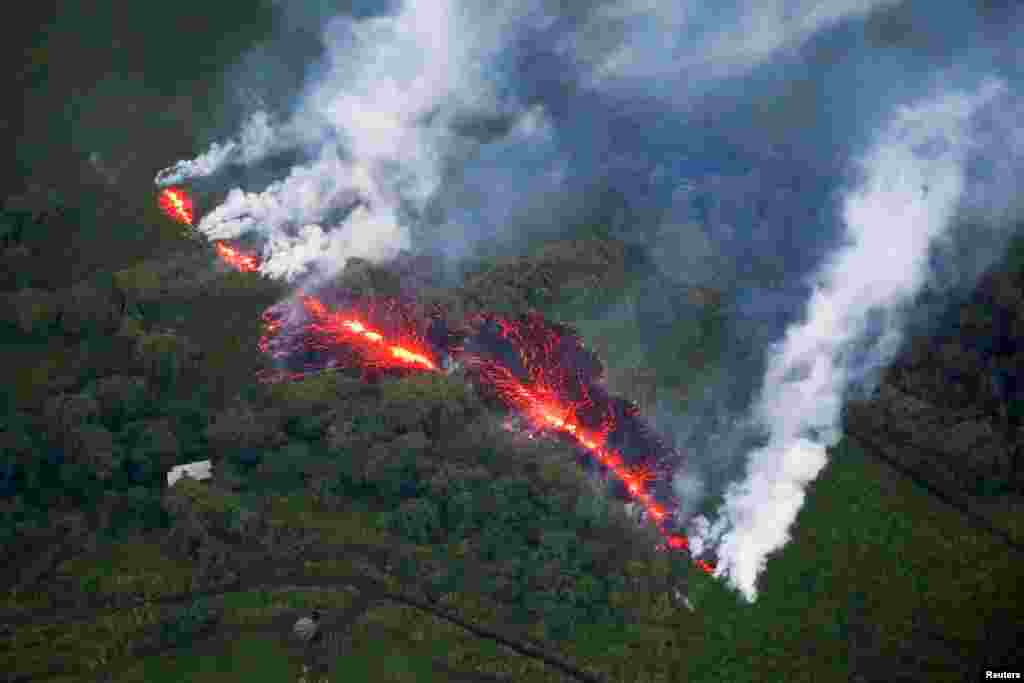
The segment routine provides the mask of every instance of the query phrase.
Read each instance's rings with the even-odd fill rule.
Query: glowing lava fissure
[[[171,219],[192,227],[194,223],[195,213],[193,200],[181,187],[169,187],[161,190],[158,196],[158,203],[162,211]],[[224,263],[241,272],[257,272],[261,265],[261,258],[254,254],[245,252],[222,241],[213,242],[214,251]]]
[[[487,314],[479,316],[473,321],[474,332],[456,351],[465,366],[473,370],[478,382],[493,392],[540,431],[548,431],[565,436],[584,449],[597,464],[602,475],[610,474],[621,484],[623,497],[638,503],[664,536],[666,548],[688,550],[688,539],[674,528],[678,501],[671,485],[671,474],[680,465],[681,455],[665,445],[640,417],[636,404],[609,395],[600,383],[604,369],[595,353],[584,347],[578,335],[568,327],[552,324],[535,312],[514,318]],[[715,570],[709,563],[693,558],[698,567],[709,573]]]
[[[671,474],[680,465],[680,453],[666,446],[640,417],[635,404],[609,395],[600,383],[604,367],[570,327],[554,325],[535,312],[515,318],[486,314],[473,317],[463,329],[463,334],[452,333],[442,316],[434,317],[425,328],[411,305],[395,299],[344,298],[339,307],[329,307],[320,296],[306,295],[299,298],[300,308],[286,302],[264,312],[265,331],[258,347],[278,364],[278,369],[261,375],[264,382],[290,381],[319,371],[349,367],[375,373],[438,372],[447,356],[459,360],[482,394],[490,394],[526,419],[536,431],[556,435],[583,449],[602,477],[611,474],[621,497],[639,504],[664,537],[666,549],[689,550],[688,539],[676,529],[675,511],[679,504],[671,485]],[[694,557],[693,562],[707,573],[715,571],[711,564]]]
[[[259,349],[277,362],[279,369],[261,375],[261,381],[272,382],[292,379],[323,370],[350,368],[361,369],[365,374],[384,372],[403,374],[408,372],[435,371],[440,370],[440,357],[436,349],[426,340],[419,321],[407,304],[396,299],[346,298],[339,311],[329,307],[320,296],[308,294],[300,297],[298,307],[289,302],[271,308],[263,314],[264,332],[259,342]]]
[[[214,242],[214,249],[223,262],[241,272],[256,272],[260,269],[261,262],[260,258],[254,254],[244,252],[221,241]]]
[[[158,197],[158,203],[160,207],[167,216],[173,220],[192,226],[194,219],[194,206],[192,201],[182,188],[172,187],[162,189]]]

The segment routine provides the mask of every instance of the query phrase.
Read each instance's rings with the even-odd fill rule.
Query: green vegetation
[[[161,644],[176,648],[184,647],[209,634],[214,630],[221,616],[219,611],[212,608],[203,600],[196,600],[186,607],[176,610],[174,614],[160,623],[159,639]]]
[[[312,409],[326,406],[342,397],[349,395],[359,387],[359,382],[350,378],[339,372],[327,371],[308,376],[299,381],[278,383],[271,387],[270,394],[274,400],[297,409]]]
[[[436,407],[448,408],[454,405],[469,403],[469,393],[464,381],[443,374],[425,373],[412,375],[401,379],[384,383],[382,387],[382,399],[385,406],[412,407],[427,412]]]
[[[118,271],[113,274],[115,284],[123,292],[134,300],[150,300],[159,294],[161,283],[159,274],[154,263],[144,262]]]
[[[0,608],[22,614],[11,648],[0,651],[0,669],[55,680],[82,680],[107,669],[124,681],[284,680],[294,678],[306,653],[286,638],[294,619],[316,607],[345,623],[325,621],[332,638],[321,655],[333,681],[449,681],[446,671],[500,673],[524,683],[563,680],[554,668],[437,616],[425,604],[508,638],[525,640],[613,681],[839,681],[865,671],[881,678],[899,673],[933,681],[958,680],[1001,642],[993,621],[1009,621],[1024,581],[1012,555],[927,494],[868,458],[849,440],[834,448],[830,464],[811,488],[789,544],[769,561],[756,604],[747,604],[723,583],[653,549],[652,531],[633,528],[618,506],[595,490],[560,443],[520,445],[489,424],[495,420],[458,375],[419,373],[369,386],[339,371],[267,387],[254,385],[260,311],[277,296],[276,286],[251,273],[198,277],[209,264],[197,258],[171,268],[152,260],[106,273],[127,300],[110,336],[56,319],[48,292],[22,289],[0,326],[0,342],[12,361],[0,427],[0,543],[27,550]],[[717,365],[725,329],[717,302],[710,296],[656,339],[637,339],[636,327],[602,315],[615,306],[635,315],[643,295],[638,278],[612,293],[584,279],[552,296],[540,287],[526,298],[558,320],[574,323],[607,364],[613,390],[637,389],[645,366],[657,367],[656,386],[683,401]],[[164,483],[170,465],[213,459],[215,480]],[[61,610],[73,604],[95,611],[76,621],[32,617],[33,610]],[[674,602],[671,586],[685,578],[696,613]],[[46,556],[52,537],[67,545],[70,554]],[[106,291],[102,272],[79,295]],[[991,326],[993,317],[976,315],[964,326]],[[55,650],[66,669],[51,670]]]

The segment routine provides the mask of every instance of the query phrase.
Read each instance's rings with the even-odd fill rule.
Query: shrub
[[[468,490],[462,489],[450,493],[444,500],[444,523],[446,531],[453,536],[460,537],[467,535],[476,526],[477,516],[474,495]]]
[[[159,485],[162,475],[157,463],[139,454],[129,454],[120,459],[118,477],[123,485],[130,486],[134,485],[147,486]]]
[[[110,376],[99,380],[89,385],[84,392],[96,399],[100,407],[102,422],[115,430],[126,422],[140,418],[152,413],[152,407],[145,381],[142,377]]]
[[[23,334],[38,334],[47,332],[55,326],[60,312],[59,303],[55,295],[41,290],[33,289],[23,289],[12,295],[7,296],[3,307],[4,318],[17,326]]]
[[[181,336],[167,332],[142,333],[137,339],[135,346],[135,356],[149,377],[166,387],[172,386],[189,366],[194,354],[187,341]]]
[[[317,463],[317,459],[313,456],[309,445],[303,442],[291,442],[281,449],[264,458],[259,471],[270,480],[270,486],[276,491],[287,491],[303,486],[305,474]]]
[[[354,433],[360,436],[370,438],[374,438],[391,434],[391,428],[383,418],[377,413],[356,416],[352,421],[352,428]]]
[[[389,529],[415,543],[422,544],[430,542],[440,530],[440,515],[436,504],[426,498],[414,498],[403,503],[389,518]]]
[[[441,374],[429,373],[408,376],[397,380],[385,382],[382,386],[382,399],[385,405],[409,405],[422,406],[425,411],[439,405],[449,405],[468,402],[469,394],[465,383],[449,376]]]
[[[95,333],[109,333],[117,329],[120,323],[124,297],[118,291],[88,282],[81,282],[70,288],[60,291],[57,295],[61,311],[61,328],[66,333],[76,335]]]
[[[568,639],[574,631],[580,615],[578,609],[571,605],[555,602],[547,604],[543,616],[543,623],[546,637],[556,641]]]
[[[92,423],[98,418],[100,410],[99,405],[93,398],[82,394],[60,394],[49,399],[44,408],[44,412],[50,434],[56,437],[64,437],[70,434],[75,428]]]
[[[12,459],[6,457],[0,463],[0,499],[10,498],[17,494],[21,488],[22,472],[22,467]]]
[[[264,451],[259,448],[247,446],[243,446],[236,449],[232,449],[227,452],[226,461],[241,468],[244,471],[255,467],[261,464],[264,458]]]
[[[540,546],[536,552],[538,559],[541,563],[552,560],[556,561],[563,565],[567,565],[572,557],[572,550],[577,542],[576,533],[564,531],[549,531],[542,534]]]
[[[212,287],[211,296],[228,296],[252,293],[260,293],[267,290],[268,286],[273,286],[265,277],[255,272],[246,272],[234,270],[229,270],[211,283]]]
[[[329,416],[321,415],[299,415],[288,419],[285,423],[285,431],[289,436],[310,441],[318,439],[324,434],[330,420]]]
[[[115,286],[129,298],[136,301],[152,299],[159,294],[161,285],[159,274],[153,265],[145,263],[141,263],[132,267],[117,271],[113,276]]]
[[[609,506],[607,498],[603,496],[584,493],[578,496],[574,512],[575,519],[585,528],[598,527],[603,526],[607,521],[609,517]]]
[[[143,532],[166,527],[168,522],[168,516],[162,508],[159,495],[155,490],[136,485],[128,488],[119,494],[118,514],[113,516],[114,532],[119,533],[142,531]]]
[[[160,624],[160,640],[163,645],[173,647],[186,647],[199,638],[210,633],[216,626],[220,619],[219,611],[209,607],[205,601],[198,599],[186,607],[178,610]]]
[[[342,398],[348,397],[362,389],[361,383],[335,371],[324,371],[304,378],[298,381],[277,383],[271,386],[268,393],[272,401],[282,404],[286,413],[290,415],[302,415],[330,405]]]

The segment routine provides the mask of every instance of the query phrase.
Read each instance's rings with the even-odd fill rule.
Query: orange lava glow
[[[461,345],[449,349],[485,393],[490,393],[519,415],[535,432],[558,432],[579,444],[624,486],[630,499],[641,505],[664,539],[661,549],[689,551],[688,537],[676,531],[673,522],[675,503],[656,497],[657,487],[666,474],[652,457],[649,461],[609,444],[610,439],[617,444],[623,429],[637,429],[636,423],[618,424],[619,419],[633,420],[638,412],[635,405],[612,401],[586,379],[600,376],[601,369],[593,364],[569,336],[572,332],[549,325],[537,316],[519,320],[497,318],[488,330],[511,342],[519,361],[518,375],[510,358],[496,351],[472,352]],[[416,317],[395,301],[383,299],[358,302],[339,311],[332,310],[315,295],[303,295],[300,300],[308,319],[297,332],[283,332],[281,314],[264,314],[265,333],[259,348],[271,356],[323,354],[311,369],[331,367],[331,363],[360,367],[367,371],[389,369],[440,372],[435,349],[418,332]],[[268,376],[266,381],[287,381],[304,375],[279,369]],[[694,564],[709,574],[714,572],[713,565],[693,557]],[[470,347],[475,349],[497,347],[484,341]],[[650,449],[660,448],[658,441],[651,441]]]
[[[242,252],[221,242],[215,242],[214,247],[218,255],[225,263],[242,272],[253,272],[258,271],[260,264],[260,259],[255,255]]]
[[[314,331],[332,338],[336,341],[356,345],[373,356],[377,364],[391,366],[402,366],[437,371],[438,367],[432,359],[429,349],[412,341],[404,341],[400,343],[388,343],[382,334],[349,314],[330,312],[320,300],[313,296],[304,296],[302,302],[307,311],[314,319],[312,326]]]
[[[470,359],[468,363],[476,365],[486,364],[485,373],[487,377],[507,403],[513,407],[538,429],[553,429],[569,435],[580,444],[626,486],[631,498],[641,505],[661,530],[668,513],[654,498],[649,490],[650,484],[656,477],[648,468],[625,466],[622,456],[605,444],[606,437],[613,425],[607,420],[600,430],[587,430],[575,419],[573,407],[551,396],[551,392],[540,389],[531,390],[518,381],[507,368],[492,362]],[[677,550],[688,549],[689,543],[685,535],[674,533],[665,533],[666,547]],[[714,567],[704,561],[694,558],[695,565],[709,574],[714,572]]]
[[[194,215],[194,209],[192,200],[184,191],[179,188],[165,188],[160,193],[158,197],[158,202],[160,207],[167,216],[174,220],[190,226],[193,225]]]

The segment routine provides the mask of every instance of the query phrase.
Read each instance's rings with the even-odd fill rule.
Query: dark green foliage
[[[118,479],[126,486],[137,485],[147,487],[159,487],[163,481],[162,473],[154,461],[137,453],[132,453],[121,458]]]
[[[395,502],[401,501],[418,496],[425,488],[425,482],[421,481],[416,465],[416,457],[414,453],[406,452],[396,454],[382,467],[378,475],[374,477],[373,484],[381,498],[388,501]]]
[[[263,462],[266,452],[262,449],[254,447],[239,447],[241,448],[231,449],[222,454],[227,462],[235,466],[239,469],[239,473],[246,473]]]
[[[185,647],[214,630],[220,619],[219,611],[208,606],[201,598],[187,606],[178,610],[160,624],[160,640],[163,645],[171,647]]]
[[[168,520],[167,515],[160,503],[160,490],[134,486],[123,492],[121,496],[124,511],[123,522],[130,530],[147,531],[166,527]]]
[[[120,430],[126,423],[155,415],[158,405],[151,399],[144,380],[137,377],[114,376],[88,381],[82,392],[96,400],[101,408],[101,420],[104,425],[114,431]]]
[[[543,562],[552,560],[564,565],[568,565],[573,557],[573,549],[578,540],[575,533],[568,531],[549,531],[542,534],[540,546],[534,552],[538,561]]]
[[[525,551],[525,538],[514,529],[497,523],[488,523],[481,531],[479,535],[479,555],[484,561],[502,563],[521,556]]]
[[[64,462],[57,467],[60,492],[72,498],[76,505],[84,506],[100,498],[103,492],[104,486],[96,477],[90,467],[80,463]]]
[[[387,523],[390,530],[415,543],[424,544],[434,540],[440,531],[440,515],[437,505],[425,498],[416,498],[403,502],[397,510],[387,516]]]
[[[291,437],[310,441],[317,440],[322,436],[330,422],[330,415],[300,415],[289,418],[285,423],[284,428],[286,433]]]
[[[0,462],[0,499],[13,497],[18,491],[24,478],[23,467],[10,456],[5,456]]]
[[[1005,269],[1014,274],[1019,275],[1024,275],[1024,235],[1019,235],[1011,240],[1005,255],[1003,262]]]
[[[543,614],[543,623],[547,637],[553,640],[564,640],[570,637],[580,619],[580,612],[572,605],[556,602],[545,605],[545,610]]]
[[[261,470],[264,480],[264,484],[268,489],[280,492],[285,492],[303,488],[306,474],[312,466],[316,465],[317,459],[309,445],[305,442],[293,441],[277,451],[269,452],[262,460]]]
[[[30,222],[30,215],[24,212],[4,210],[0,212],[0,247],[12,246],[20,243],[23,236],[25,226]]]
[[[609,518],[609,501],[605,496],[583,494],[578,497],[574,511],[574,517],[577,524],[584,528],[600,527],[606,524]]]
[[[365,438],[372,438],[391,434],[391,428],[383,418],[377,413],[366,415],[358,415],[352,420],[354,433]]]
[[[459,590],[464,584],[464,569],[460,563],[453,561],[431,576],[428,581],[429,588],[434,594],[439,596]]]
[[[452,538],[460,538],[469,534],[476,526],[478,522],[478,516],[475,496],[468,488],[457,487],[444,498],[443,509],[443,522],[446,533]]]
[[[501,457],[500,454],[496,448],[490,446],[486,446],[479,449],[477,453],[477,461],[485,467],[491,465]]]
[[[46,509],[38,505],[34,505],[21,496],[15,496],[9,505],[0,510],[0,545],[9,546],[21,535],[40,531],[48,526],[48,517]]]

